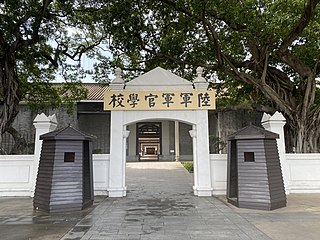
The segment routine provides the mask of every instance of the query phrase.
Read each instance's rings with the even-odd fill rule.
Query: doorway
[[[160,122],[143,122],[141,123],[137,123],[137,132],[136,137],[137,135],[136,146],[136,153],[139,157],[139,161],[159,161],[159,157],[162,153],[161,141],[161,137],[162,127]]]
[[[126,196],[126,185],[125,176],[127,157],[132,145],[134,148],[132,153],[135,155],[141,149],[151,153],[153,150],[153,161],[156,161],[163,153],[165,149],[169,149],[169,145],[162,146],[169,142],[161,138],[169,138],[169,135],[165,135],[161,128],[170,121],[176,121],[185,123],[193,128],[187,132],[192,139],[192,157],[194,164],[194,194],[198,196],[212,196],[210,159],[209,152],[208,121],[208,117],[207,110],[200,110],[194,111],[190,110],[178,111],[164,111],[111,111],[111,118],[110,152],[108,192],[109,197],[121,197]],[[156,149],[150,150],[144,145],[142,139],[152,136],[149,140],[152,140],[157,144],[150,147],[158,146]],[[132,131],[134,129],[129,125],[137,127],[139,122],[144,125],[139,125],[141,135],[136,136],[138,130]],[[135,142],[140,141],[139,148],[130,144]],[[128,139],[130,135],[135,138]]]

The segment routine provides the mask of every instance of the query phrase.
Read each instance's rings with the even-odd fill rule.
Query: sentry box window
[[[75,160],[75,152],[65,152],[64,155],[64,162],[74,162]]]
[[[247,162],[254,162],[255,160],[254,156],[254,152],[244,152],[244,161]]]

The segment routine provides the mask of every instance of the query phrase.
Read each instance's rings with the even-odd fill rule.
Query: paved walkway
[[[151,163],[131,163],[127,164],[127,180],[128,192],[126,198],[107,199],[103,202],[81,221],[63,238],[64,240],[75,239],[102,239],[107,240],[111,239],[144,240],[148,239],[153,240],[163,239],[167,240],[204,239],[253,239],[257,240],[270,239],[262,232],[247,220],[227,206],[221,201],[212,197],[195,197],[192,192],[193,178],[179,163]]]
[[[68,240],[75,239],[106,240],[113,239],[132,240],[139,239],[162,240],[208,239],[212,240],[227,239],[250,239],[299,240],[303,239],[314,240],[320,239],[320,194],[289,194],[287,207],[271,211],[264,211],[245,209],[240,209],[226,203],[225,197],[195,197],[192,192],[193,178],[179,163],[131,163],[127,164],[127,179],[128,193],[126,198],[113,198],[95,197],[94,207],[80,212],[50,215],[33,211],[32,204],[32,198],[0,198],[0,240],[54,240],[59,239]]]
[[[33,199],[28,197],[0,197],[0,240],[56,240],[61,238],[76,224],[93,209],[89,209],[79,212],[49,215],[45,213],[33,211]],[[96,205],[99,203],[99,198],[97,198]]]

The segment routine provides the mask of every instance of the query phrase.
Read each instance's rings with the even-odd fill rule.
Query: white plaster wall
[[[289,168],[290,175],[291,179],[289,179],[290,189],[290,193],[320,193],[320,154],[286,154],[286,158]]]
[[[107,195],[107,189],[109,186],[109,173],[110,159],[110,155],[108,154],[93,154],[93,173],[94,191],[94,195]]]
[[[224,195],[226,194],[227,182],[227,154],[210,154],[210,164],[211,176],[211,180],[213,191],[213,195]]]
[[[176,120],[191,124],[196,124],[197,120],[195,112],[197,110],[193,110],[175,111],[164,110],[162,111],[127,111],[125,112],[123,121],[125,125],[127,125],[140,121],[153,121],[156,119],[157,121],[166,120]]]
[[[287,181],[289,185],[290,193],[320,193],[320,154],[285,154],[286,158],[286,162],[288,167],[289,178]],[[213,195],[217,195],[226,194],[227,181],[227,154],[210,154],[211,172],[211,177],[213,189]]]
[[[32,187],[33,171],[34,155],[0,155],[0,196],[32,196]],[[291,178],[289,181],[291,193],[320,193],[320,154],[286,154],[286,158],[289,168]],[[210,160],[211,182],[214,195],[222,195],[226,194],[227,176],[227,154],[210,154]],[[94,190],[94,195],[107,195],[107,190],[109,181],[109,170],[110,154],[93,154],[93,168]]]
[[[32,196],[33,185],[33,181],[34,175],[33,177],[34,159],[35,159],[34,155],[0,155],[0,196]]]
[[[34,173],[33,168],[35,156],[33,155],[0,155],[0,196],[33,196],[33,185]],[[108,182],[109,176],[109,168],[110,154],[93,154],[93,168],[94,190],[94,195],[107,195]]]

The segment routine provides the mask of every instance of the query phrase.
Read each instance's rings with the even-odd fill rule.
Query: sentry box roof
[[[228,140],[248,139],[275,139],[279,138],[279,135],[270,131],[268,131],[264,129],[253,125],[249,125],[228,136]]]
[[[91,135],[88,135],[70,126],[66,126],[66,127],[44,134],[40,136],[40,140],[87,140],[91,141],[95,140],[95,137]]]

